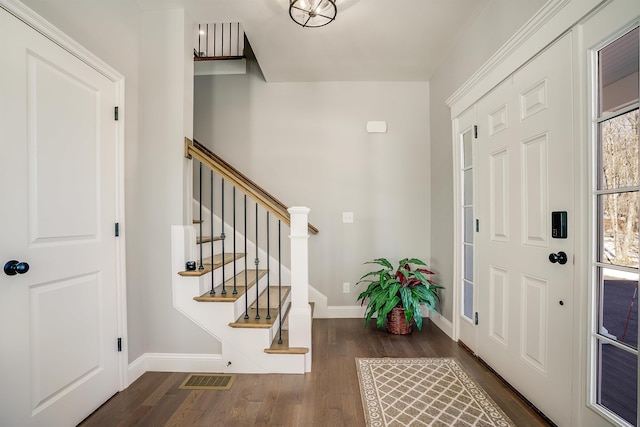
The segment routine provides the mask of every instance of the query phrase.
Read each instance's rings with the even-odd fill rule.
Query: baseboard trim
[[[439,313],[440,312],[430,311],[429,316],[430,320],[440,329],[452,339],[453,339],[453,324]]]
[[[364,318],[366,306],[355,305],[357,306],[328,306],[326,318]]]
[[[170,372],[222,372],[222,354],[184,354],[162,353],[145,353],[128,366],[128,383],[130,385],[147,371]]]

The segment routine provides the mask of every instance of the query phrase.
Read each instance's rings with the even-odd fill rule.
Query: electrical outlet
[[[348,294],[346,293],[350,293],[350,283],[346,282],[344,283],[343,284],[343,293]]]

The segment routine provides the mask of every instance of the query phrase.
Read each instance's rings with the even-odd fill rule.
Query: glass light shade
[[[291,18],[298,24],[304,27],[320,27],[328,24],[334,20],[337,14],[337,8],[334,0],[290,0],[290,4],[289,13]]]

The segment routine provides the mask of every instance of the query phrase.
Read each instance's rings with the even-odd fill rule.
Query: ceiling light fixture
[[[337,8],[334,0],[290,0],[289,14],[292,20],[303,27],[322,27],[334,21],[337,14]]]

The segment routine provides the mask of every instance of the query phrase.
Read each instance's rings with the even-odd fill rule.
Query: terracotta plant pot
[[[387,329],[389,333],[395,334],[399,334],[403,335],[412,333],[412,328],[413,320],[410,324],[406,320],[404,309],[400,307],[394,307],[391,311],[387,316]]]

